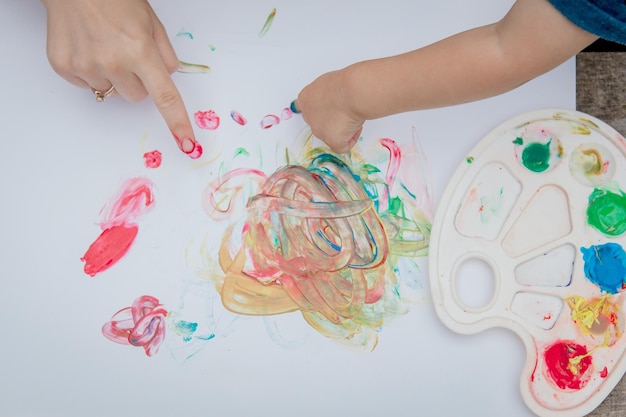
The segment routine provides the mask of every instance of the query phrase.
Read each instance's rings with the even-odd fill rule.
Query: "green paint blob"
[[[469,164],[470,164],[474,162],[474,158],[473,156],[469,156],[466,158],[466,162]]]
[[[589,204],[587,210],[587,220],[590,225],[602,233],[609,236],[616,236],[620,235],[626,231],[626,196],[622,190],[618,189],[615,192],[611,190],[596,187],[589,197]]]
[[[517,137],[512,143],[518,145],[523,145],[523,139],[521,137]]]
[[[542,172],[549,168],[550,154],[550,148],[551,140],[544,144],[535,142],[526,146],[523,151],[521,161],[524,166],[531,171],[536,172]]]

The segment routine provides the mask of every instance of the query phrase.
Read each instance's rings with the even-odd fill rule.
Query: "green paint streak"
[[[551,140],[544,144],[535,142],[528,145],[524,148],[522,155],[522,162],[525,167],[531,171],[536,172],[542,172],[549,168],[550,152],[550,148]]]
[[[514,141],[511,142],[514,144],[519,145],[523,145],[523,139],[521,137],[517,137]]]
[[[609,236],[616,236],[620,235],[626,231],[626,196],[623,191],[618,188],[615,191],[604,188],[596,188],[589,197],[589,204],[587,210],[587,220],[590,225],[602,233]]]
[[[367,163],[362,165],[362,169],[368,174],[379,173],[380,171],[380,169],[373,165]]]
[[[250,156],[249,152],[244,148],[240,148],[242,147],[236,149],[234,157],[236,157],[242,155],[246,156]]]

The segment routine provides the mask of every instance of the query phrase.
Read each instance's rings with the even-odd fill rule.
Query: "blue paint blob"
[[[180,320],[173,323],[177,332],[183,339],[183,341],[187,342],[191,341],[193,333],[197,331],[198,324],[194,322],[189,322],[182,320]]]
[[[614,294],[623,289],[626,281],[626,253],[621,245],[612,242],[601,245],[593,245],[588,248],[581,247],[581,251],[583,255],[584,267],[584,272],[588,280],[598,286],[603,291],[609,293]]]

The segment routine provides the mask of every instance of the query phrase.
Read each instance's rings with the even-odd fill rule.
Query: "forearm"
[[[347,104],[355,114],[366,120],[401,112],[446,106],[482,99],[506,92],[555,67],[569,58],[597,38],[574,26],[543,0],[527,0],[518,2],[505,18],[499,22],[464,32],[417,50],[400,55],[358,63],[346,68],[342,71],[345,82]],[[529,27],[528,21],[535,22]]]

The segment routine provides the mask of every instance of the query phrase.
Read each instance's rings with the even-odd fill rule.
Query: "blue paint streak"
[[[626,279],[626,253],[621,245],[611,242],[601,245],[593,245],[588,248],[581,247],[581,251],[583,255],[584,267],[584,272],[588,280],[598,286],[603,291],[608,293],[615,294],[623,289]]]
[[[401,187],[407,192],[412,199],[416,200],[417,198],[417,196],[409,190],[405,184],[401,182],[400,183]]]

